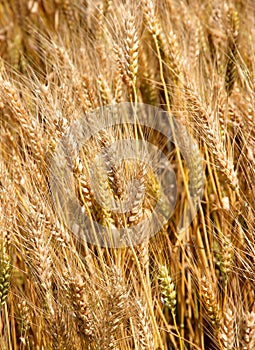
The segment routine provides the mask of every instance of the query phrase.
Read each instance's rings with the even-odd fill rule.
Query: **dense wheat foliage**
[[[0,183],[0,349],[91,350],[235,349],[250,350],[255,348],[255,75],[255,3],[251,0],[62,0],[2,0],[0,4]],[[102,247],[87,242],[74,234],[55,211],[50,186],[52,176],[50,164],[57,146],[65,132],[74,122],[100,106],[117,104],[122,102],[138,102],[159,107],[175,117],[193,137],[199,148],[182,147],[181,153],[176,144],[168,149],[163,134],[145,128],[117,126],[100,131],[83,146],[73,165],[73,178],[76,196],[85,213],[111,231],[111,227],[127,228],[148,218],[159,196],[159,183],[151,168],[140,162],[136,164],[128,160],[114,165],[109,155],[110,172],[98,163],[96,194],[88,178],[91,162],[102,147],[109,147],[115,140],[127,137],[145,139],[164,152],[175,169],[177,188],[176,204],[171,217],[158,233],[148,240],[146,224],[142,233],[144,238],[138,245],[116,248]],[[131,192],[127,185],[133,177],[137,180],[132,210],[123,214],[109,209],[108,192],[117,201],[127,200]],[[189,188],[199,197],[197,214],[191,224],[180,231],[177,227],[189,200]],[[193,169],[191,185],[189,182],[189,168]],[[185,144],[186,135],[179,136]],[[197,160],[201,155],[203,164]]]

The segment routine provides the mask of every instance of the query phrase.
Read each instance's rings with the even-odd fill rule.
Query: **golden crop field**
[[[0,5],[0,254],[0,350],[7,350],[215,350],[255,350],[255,2],[251,0],[1,0]]]

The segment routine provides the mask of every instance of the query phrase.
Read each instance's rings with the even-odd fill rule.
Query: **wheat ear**
[[[220,330],[220,341],[223,350],[233,350],[234,348],[236,330],[235,329],[235,316],[233,308],[227,307],[224,313],[223,319]]]
[[[248,312],[245,317],[244,323],[243,336],[242,350],[253,350],[255,347],[255,313],[254,311],[252,312]]]
[[[0,263],[0,305],[2,305],[5,303],[8,296],[10,286],[11,270],[12,270],[10,260],[8,256],[6,255],[4,255],[1,260]]]
[[[203,276],[201,280],[201,288],[202,300],[204,304],[205,309],[210,320],[212,324],[216,326],[218,328],[220,324],[220,320],[221,320],[219,303],[218,302],[215,291],[213,287],[212,282],[208,281],[207,277]]]
[[[237,70],[236,65],[238,49],[237,44],[239,32],[239,18],[238,13],[234,8],[230,7],[228,13],[228,17],[230,24],[230,31],[228,41],[227,57],[227,61],[225,77],[225,88],[227,92],[228,96],[230,96],[233,90],[234,85],[236,78]]]

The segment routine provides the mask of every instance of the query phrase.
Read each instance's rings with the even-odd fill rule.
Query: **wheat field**
[[[30,0],[1,0],[0,5],[0,221],[1,234],[0,255],[0,349],[5,350],[73,350],[150,350],[255,349],[255,54],[255,3],[251,0]],[[142,239],[133,244],[115,246],[96,244],[76,233],[57,211],[52,194],[51,182],[63,179],[66,175],[54,171],[51,165],[59,145],[72,126],[83,117],[90,127],[98,125],[93,113],[107,106],[123,106],[123,103],[148,105],[166,112],[170,121],[169,130],[157,120],[163,132],[145,126],[137,120],[134,124],[109,126],[92,135],[80,148],[70,167],[74,189],[72,194],[90,223],[98,222],[110,236],[115,228],[120,231],[139,226]],[[127,138],[152,144],[172,167],[175,177],[176,198],[169,218],[163,222],[164,213],[170,212],[172,194],[159,202],[161,184],[152,167],[141,161],[126,159],[115,163],[109,147],[116,141]],[[91,183],[90,171],[94,159],[102,149],[106,150],[107,169],[99,162],[95,169],[95,181]],[[157,203],[160,203],[159,230],[148,236],[151,226],[149,219]],[[191,223],[184,224],[192,192],[196,201],[196,212]],[[165,134],[173,127],[172,116],[178,125],[175,136],[179,141],[169,146]],[[124,212],[112,209],[109,198],[118,203],[131,202],[131,210]],[[61,190],[68,198],[69,181]],[[76,217],[69,206],[67,211]],[[177,229],[182,221],[182,230]]]

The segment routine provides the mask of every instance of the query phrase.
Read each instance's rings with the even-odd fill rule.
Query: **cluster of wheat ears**
[[[252,0],[73,0],[11,0],[0,2],[0,136],[1,140],[0,153],[0,349],[99,349],[139,350],[146,349],[236,349],[251,350],[255,348],[255,92],[255,6]],[[111,227],[124,228],[131,227],[148,218],[158,200],[160,184],[156,175],[146,164],[129,160],[112,164],[109,171],[97,169],[97,191],[93,191],[89,178],[89,168],[97,153],[123,137],[146,140],[162,151],[172,165],[176,175],[176,204],[171,217],[155,235],[135,245],[117,247],[101,246],[80,239],[56,213],[49,184],[52,176],[50,165],[56,148],[66,131],[76,120],[105,105],[116,105],[123,102],[143,103],[165,110],[192,135],[197,148],[185,147],[182,155],[177,144],[168,149],[164,135],[148,128],[116,125],[99,132],[83,145],[72,166],[75,195],[85,214],[111,231]],[[192,185],[200,196],[197,213],[192,223],[179,233],[177,227],[189,200],[189,164],[193,166]],[[128,213],[114,212],[107,207],[107,194],[120,201],[129,196],[128,182],[135,177],[137,182],[133,207]]]

